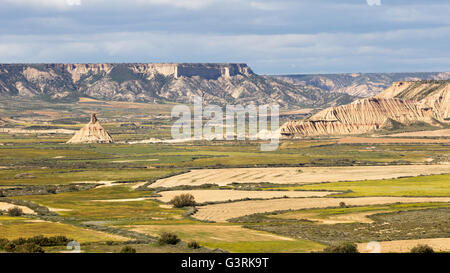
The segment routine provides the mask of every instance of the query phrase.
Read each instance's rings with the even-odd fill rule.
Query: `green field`
[[[341,194],[333,195],[336,197],[352,197],[375,196],[446,196],[450,196],[450,174],[438,175],[412,177],[395,179],[378,180],[374,180],[351,182],[325,183],[295,187],[296,188],[286,188],[291,190],[295,189],[302,190],[326,190],[347,192]]]
[[[64,235],[82,243],[82,250],[88,252],[119,252],[125,240],[140,252],[207,252],[217,248],[232,252],[304,252],[319,251],[329,244],[344,241],[366,242],[373,240],[409,239],[448,235],[449,203],[400,204],[287,211],[260,215],[250,215],[237,219],[237,223],[208,223],[194,219],[191,208],[176,208],[153,199],[158,193],[143,186],[158,179],[185,172],[192,169],[244,167],[296,167],[363,166],[405,164],[441,163],[450,161],[450,144],[339,144],[336,138],[281,140],[279,150],[261,153],[259,141],[203,141],[169,144],[128,144],[124,142],[158,138],[170,139],[170,113],[172,105],[96,101],[88,99],[73,104],[53,103],[24,99],[24,101],[0,101],[1,127],[27,130],[52,129],[77,129],[87,122],[90,112],[97,112],[101,122],[115,140],[116,144],[65,145],[72,135],[54,134],[38,134],[0,133],[0,196],[7,202],[17,202],[30,208],[39,205],[51,209],[50,213],[39,207],[40,214],[9,217],[4,210],[0,216],[0,238],[12,239],[40,235]],[[379,180],[325,183],[308,185],[286,185],[266,183],[250,184],[234,184],[216,188],[243,190],[321,190],[337,191],[332,197],[383,196],[450,196],[450,174]],[[358,223],[322,224],[308,219],[333,219],[340,216],[352,216],[367,213],[372,222]],[[162,230],[177,234],[184,241],[176,246],[158,245],[156,238]],[[187,248],[186,243],[194,240],[206,248],[195,250]],[[115,184],[93,188],[95,183],[107,181],[120,182]],[[57,252],[65,249],[47,248],[47,252]],[[392,233],[382,233],[385,228],[392,228]],[[426,228],[425,233],[419,228],[423,221]],[[74,187],[78,183],[87,183],[85,187]]]

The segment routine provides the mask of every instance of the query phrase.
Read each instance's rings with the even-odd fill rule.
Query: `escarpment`
[[[82,97],[90,97],[102,100],[160,103],[170,102],[185,103],[191,103],[194,96],[202,96],[205,103],[224,105],[229,104],[246,104],[250,103],[263,104],[277,103],[282,107],[296,106],[311,107],[321,107],[334,105],[338,102],[347,102],[354,98],[345,94],[331,94],[325,93],[319,88],[308,86],[298,86],[270,77],[255,74],[249,66],[239,63],[120,63],[110,64],[0,64],[0,95],[7,96],[33,97],[37,99],[75,101]]]
[[[347,105],[328,108],[317,113],[304,121],[291,121],[286,123],[281,127],[280,131],[283,136],[298,137],[357,134],[361,134],[385,128],[389,128],[397,124],[406,125],[419,122],[431,125],[438,126],[448,123],[450,116],[450,81],[421,81],[417,82],[396,82],[389,88],[373,98],[363,99],[357,100]]]

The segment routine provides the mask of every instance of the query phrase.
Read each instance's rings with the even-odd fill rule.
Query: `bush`
[[[5,247],[9,242],[9,240],[4,238],[0,238],[0,250],[6,249],[5,248]]]
[[[39,236],[35,236],[30,238],[26,240],[28,243],[32,243],[36,244],[40,246],[64,246],[68,244],[71,240],[64,236],[59,236],[47,237],[40,235]]]
[[[16,245],[14,243],[10,242],[6,244],[4,248],[5,251],[8,252],[14,252],[16,247]]]
[[[192,242],[189,242],[187,246],[189,247],[187,248],[196,249],[200,248],[200,247],[199,243],[195,241],[190,241]]]
[[[13,217],[22,216],[24,214],[22,209],[18,207],[14,207],[7,210],[8,215]]]
[[[15,245],[17,246],[20,245],[27,243],[27,239],[23,238],[20,238],[10,241]]]
[[[195,206],[196,203],[193,195],[189,194],[182,194],[177,196],[176,196],[169,202],[172,204],[177,208],[180,208],[188,206]]]
[[[136,249],[130,246],[125,246],[121,249],[120,253],[136,253]]]
[[[44,253],[44,250],[38,245],[34,243],[24,243],[26,244],[19,245],[15,248],[14,252],[19,253]]]
[[[345,202],[340,202],[339,205],[341,208],[347,208],[347,206]]]
[[[330,246],[324,249],[324,252],[327,253],[359,253],[357,248],[356,244],[347,242],[338,245]]]
[[[433,248],[427,245],[420,245],[420,244],[416,246],[411,249],[411,253],[434,253],[434,252]]]
[[[176,234],[165,232],[163,232],[160,237],[158,241],[161,245],[165,244],[169,244],[174,245],[181,241],[180,240]]]

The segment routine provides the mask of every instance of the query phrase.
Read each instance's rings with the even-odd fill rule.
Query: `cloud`
[[[450,56],[445,43],[435,47],[431,53],[419,46],[426,41],[433,43],[440,40],[442,36],[450,32],[450,27],[434,29],[416,29],[368,33],[361,34],[353,33],[284,34],[278,35],[247,35],[177,34],[165,32],[112,33],[95,34],[19,36],[15,35],[0,36],[0,62],[202,62],[247,62],[259,73],[272,73],[341,72],[420,71],[450,70],[448,63]]]
[[[430,0],[427,5],[418,0],[383,1],[381,6],[371,8],[365,0],[321,1],[265,0],[94,0],[71,0],[0,0],[0,62],[248,62],[257,73],[325,72],[433,70],[449,70],[450,18],[447,14],[450,4],[444,1]]]

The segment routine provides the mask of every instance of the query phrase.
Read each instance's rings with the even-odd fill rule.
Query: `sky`
[[[208,62],[247,63],[256,73],[266,74],[351,73],[360,72],[425,72],[450,71],[450,1],[444,0],[270,0],[0,0],[0,63],[62,63],[147,62]]]

